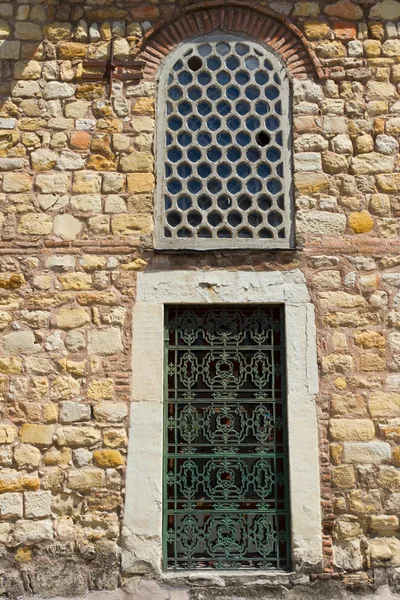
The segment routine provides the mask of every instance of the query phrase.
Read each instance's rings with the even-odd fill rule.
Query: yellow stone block
[[[375,429],[373,421],[368,419],[331,419],[329,426],[329,429],[331,437],[334,441],[367,441],[372,440],[375,436]]]
[[[18,357],[0,357],[0,373],[5,374],[17,374],[22,373],[22,359]]]
[[[365,55],[369,58],[379,57],[381,53],[381,41],[372,39],[368,39],[363,42],[363,44]]]
[[[383,335],[376,331],[358,331],[354,333],[355,345],[360,346],[366,349],[375,348],[386,348],[386,340]]]
[[[98,467],[105,468],[111,468],[121,466],[125,463],[125,459],[118,450],[112,449],[105,450],[96,450],[93,454],[94,462]]]
[[[60,276],[59,279],[63,289],[68,290],[81,290],[90,289],[92,286],[92,279],[91,275],[80,272],[75,273],[68,273]]]
[[[113,399],[114,385],[112,379],[107,379],[105,380],[92,380],[88,387],[87,394],[88,398],[96,400],[103,399]]]
[[[365,372],[378,371],[382,371],[386,370],[386,358],[377,354],[370,352],[366,352],[361,354],[359,358],[359,369]]]
[[[330,28],[326,23],[315,20],[311,20],[304,23],[304,33],[307,38],[312,41],[320,40],[326,38],[330,32]]]
[[[355,476],[354,467],[350,465],[341,465],[335,466],[332,470],[332,481],[333,485],[342,489],[350,489],[355,487],[355,483],[356,481]]]
[[[58,57],[63,60],[70,60],[78,58],[86,58],[87,48],[86,44],[76,43],[61,43],[58,48]]]
[[[127,188],[128,192],[141,194],[142,193],[149,193],[153,192],[155,184],[154,175],[151,173],[135,173],[127,175]]]
[[[54,427],[50,425],[42,425],[24,424],[21,429],[20,432],[21,441],[24,443],[31,443],[29,444],[48,446],[52,444],[53,440]]]
[[[0,424],[0,444],[9,444],[13,443],[16,437],[16,430],[13,426],[4,424]]]
[[[298,193],[303,194],[328,193],[329,189],[329,181],[328,177],[324,174],[320,173],[295,173],[295,185]]]
[[[144,271],[147,266],[147,262],[140,258],[138,258],[128,263],[122,264],[121,267],[122,270],[135,271]]]
[[[152,98],[144,97],[138,99],[133,106],[132,113],[136,115],[154,115],[154,101]]]
[[[359,212],[355,212],[349,215],[348,219],[348,223],[353,232],[357,234],[367,233],[373,229],[374,223],[372,218],[368,211],[363,211]]]
[[[40,481],[37,476],[21,473],[12,469],[2,469],[0,472],[0,493],[7,492],[21,492],[26,490],[31,491],[39,490],[40,485]]]
[[[45,404],[43,407],[43,419],[48,423],[52,423],[57,422],[58,418],[58,406],[54,404]]]
[[[113,234],[118,235],[146,234],[150,234],[153,229],[153,220],[151,216],[146,214],[137,214],[135,215],[127,214],[113,216],[111,226]]]
[[[19,547],[14,555],[14,559],[20,564],[30,562],[32,559],[32,550],[28,547]]]

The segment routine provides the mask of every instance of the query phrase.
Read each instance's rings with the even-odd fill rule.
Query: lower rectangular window
[[[163,496],[163,559],[165,569],[290,569],[290,531],[285,366],[284,307],[279,305],[181,305],[165,307],[164,475]]]

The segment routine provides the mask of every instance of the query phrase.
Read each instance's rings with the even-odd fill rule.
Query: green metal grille
[[[164,495],[163,499],[164,525],[163,539],[164,567],[170,569],[288,569],[290,565],[290,529],[289,516],[285,379],[284,315],[282,306],[174,306],[166,307],[165,332]]]

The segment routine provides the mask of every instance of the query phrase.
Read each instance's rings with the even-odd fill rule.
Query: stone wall
[[[400,160],[400,2],[394,0],[270,1],[254,6],[236,3],[236,10],[256,9],[285,23],[288,18],[298,29],[297,37],[314,67],[313,73],[294,77],[293,94],[297,250],[288,253],[248,252],[176,255],[152,252],[154,80],[115,82],[111,99],[105,82],[84,79],[86,73],[99,73],[101,69],[81,65],[84,58],[105,59],[113,34],[118,61],[143,56],[163,24],[195,10],[187,1],[143,4],[125,0],[13,0],[0,4],[0,327],[1,331],[0,386],[0,491],[1,593],[13,597],[23,594],[78,595],[89,589],[113,589],[126,581],[120,569],[119,541],[123,508],[130,384],[130,322],[138,270],[170,268],[285,270],[300,268],[305,275],[316,307],[321,379],[319,405],[325,570],[291,579],[289,586],[319,578],[336,579],[350,586],[399,585],[400,553]]]

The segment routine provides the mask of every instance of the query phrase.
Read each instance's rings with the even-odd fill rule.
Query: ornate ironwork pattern
[[[285,377],[284,317],[282,306],[180,306],[166,307],[165,324],[165,411],[164,434],[165,454],[164,477],[164,567],[174,569],[287,569],[290,565],[290,528],[289,519]]]
[[[289,108],[289,80],[285,68],[273,52],[250,40],[224,34],[212,36],[186,43],[177,53],[173,53],[160,81],[160,93],[165,96],[160,100],[158,126],[159,151],[158,192],[159,204],[156,208],[156,245],[161,248],[194,248],[291,247],[291,210],[290,201],[291,179]]]

